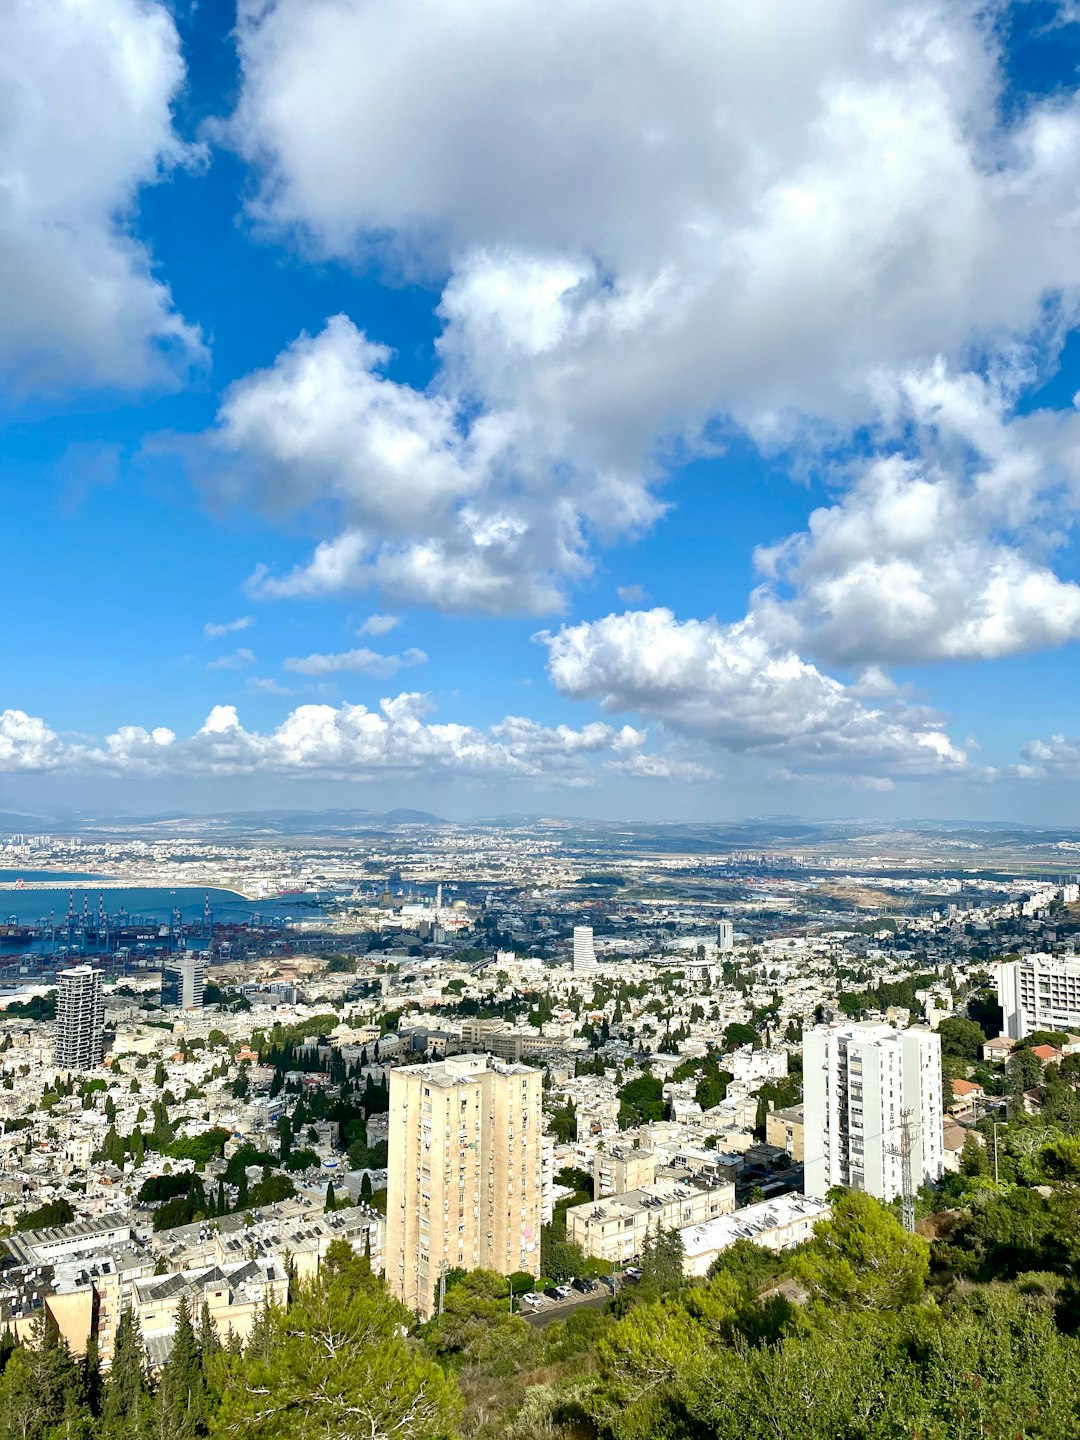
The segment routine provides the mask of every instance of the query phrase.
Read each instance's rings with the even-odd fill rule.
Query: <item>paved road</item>
[[[612,1297],[605,1286],[598,1291],[583,1295],[575,1291],[570,1299],[558,1302],[545,1298],[543,1308],[533,1313],[522,1312],[529,1323],[536,1328],[542,1329],[554,1321],[567,1319],[572,1313],[581,1308],[602,1309]]]

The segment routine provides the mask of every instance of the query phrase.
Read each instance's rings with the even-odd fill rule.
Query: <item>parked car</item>
[[[545,1297],[553,1301],[559,1301],[565,1298],[565,1294],[562,1287],[552,1285],[546,1288],[543,1293]]]
[[[589,1294],[595,1289],[595,1285],[593,1281],[587,1278],[581,1277],[575,1277],[570,1282],[572,1289],[582,1294]]]
[[[519,1297],[520,1303],[522,1306],[533,1309],[539,1309],[544,1303],[544,1296],[537,1292],[527,1292]]]
[[[627,1279],[635,1283],[639,1282],[642,1278],[643,1272],[639,1266],[628,1267],[624,1273]]]
[[[613,1275],[604,1275],[600,1277],[601,1282],[610,1292],[615,1293],[616,1287],[616,1277]]]

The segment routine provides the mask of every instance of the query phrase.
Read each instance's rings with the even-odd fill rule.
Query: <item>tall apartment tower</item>
[[[1020,1041],[1036,1030],[1064,1031],[1071,1032],[1080,1030],[1080,961],[1075,958],[1060,958],[1041,953],[1032,953],[1019,960],[1002,963],[997,970],[997,994],[1003,1013],[1003,1034]]]
[[[102,987],[102,973],[87,965],[82,965],[60,972],[55,1037],[55,1061],[58,1068],[67,1071],[86,1070],[101,1064],[103,1053],[104,1005]]]
[[[720,920],[718,924],[717,947],[720,952],[731,952],[734,947],[734,934],[733,923],[728,920]]]
[[[574,928],[573,935],[573,973],[587,973],[596,969],[597,963],[595,951],[593,930],[591,927],[579,926]]]
[[[861,1190],[888,1201],[902,1194],[902,1149],[909,1144],[912,1181],[914,1187],[938,1179],[942,1173],[943,1125],[940,1036],[923,1027],[898,1030],[882,1023],[820,1025],[805,1032],[803,1046],[805,1193],[823,1197],[835,1184]]]
[[[524,1065],[499,1062],[484,1054],[461,1054],[438,1063],[394,1068],[390,1075],[389,1151],[385,1263],[385,1276],[391,1293],[425,1319],[436,1310],[440,1279],[449,1269],[487,1269],[508,1275],[518,1270],[536,1273],[539,1267],[542,1194],[542,1072]]]
[[[164,963],[162,973],[161,1004],[163,1008],[174,1006],[189,1010],[202,1008],[204,1001],[205,965],[201,957],[195,954],[186,954]]]

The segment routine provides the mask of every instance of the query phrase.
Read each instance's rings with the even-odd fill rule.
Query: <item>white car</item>
[[[542,1307],[545,1302],[544,1296],[536,1292],[527,1292],[520,1296],[520,1303],[532,1309],[538,1309]]]

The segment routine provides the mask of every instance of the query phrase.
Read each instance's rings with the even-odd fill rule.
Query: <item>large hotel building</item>
[[[437,1063],[394,1068],[390,1076],[389,1151],[385,1275],[391,1293],[425,1319],[436,1310],[440,1279],[449,1269],[487,1269],[508,1275],[520,1270],[535,1274],[539,1267],[542,1190],[542,1074],[539,1069],[498,1061],[484,1054],[462,1054]]]
[[[1022,1040],[1036,1030],[1080,1032],[1080,960],[1033,952],[1019,960],[1001,963],[997,972],[997,994],[1003,1013],[1003,1033],[1011,1039]]]

